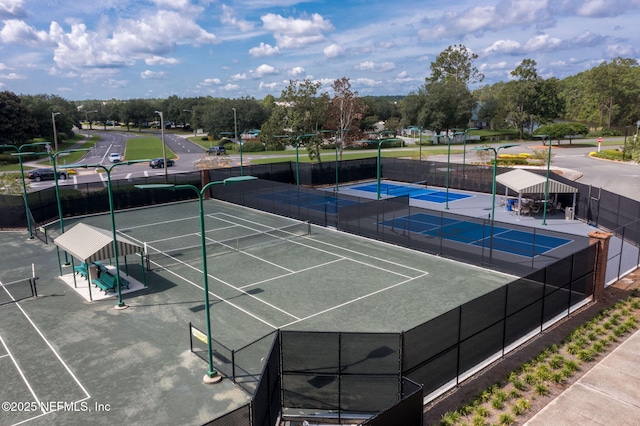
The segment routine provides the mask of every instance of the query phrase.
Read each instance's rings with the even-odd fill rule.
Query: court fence
[[[249,425],[274,425],[273,420],[280,412],[282,418],[293,420],[331,420],[340,423],[357,419],[371,425],[399,424],[392,419],[404,418],[406,425],[422,425],[422,403],[436,398],[581,307],[593,297],[597,245],[591,245],[530,274],[492,291],[413,328],[399,333],[359,333],[280,330],[275,334],[271,333],[273,345],[265,363],[248,410],[254,414],[259,406],[261,415],[251,414]],[[211,425],[227,424],[213,419]]]

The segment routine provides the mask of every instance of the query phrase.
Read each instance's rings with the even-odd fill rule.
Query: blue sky
[[[451,1],[433,0],[357,1],[235,0],[0,0],[0,89],[20,94],[55,94],[70,100],[150,98],[209,96],[231,98],[249,96],[261,99],[268,94],[278,96],[291,79],[310,79],[322,82],[322,90],[331,93],[331,82],[345,76],[360,95],[405,95],[422,85],[434,58],[449,45],[463,44],[479,56],[475,64],[486,76],[484,84],[508,80],[509,74],[524,58],[535,59],[540,76],[562,78],[586,70],[617,56],[640,59],[640,0],[552,0]]]

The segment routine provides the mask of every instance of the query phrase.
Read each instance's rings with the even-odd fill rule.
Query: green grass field
[[[127,140],[126,147],[124,154],[124,160],[137,160],[159,158],[163,157],[162,140],[156,137],[140,137]],[[166,157],[170,159],[176,157],[175,153],[166,146]]]

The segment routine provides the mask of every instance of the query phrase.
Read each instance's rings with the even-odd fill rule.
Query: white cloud
[[[305,69],[302,67],[298,67],[300,66],[292,68],[288,71],[288,75],[293,77],[297,77],[302,75],[305,73]]]
[[[606,54],[609,58],[620,57],[629,58],[633,58],[638,57],[639,53],[638,49],[637,49],[630,45],[618,44],[611,44],[606,47]]]
[[[239,85],[231,84],[229,83],[222,87],[222,90],[227,91],[234,91],[239,89],[240,87]]]
[[[249,54],[253,57],[257,57],[272,56],[276,55],[280,53],[279,47],[274,47],[268,44],[261,42],[258,47],[254,47],[249,50]]]
[[[22,18],[26,16],[26,13],[24,9],[24,0],[0,0],[0,18]]]
[[[235,74],[231,76],[231,80],[237,81],[242,80],[246,80],[247,78],[247,77],[246,73],[238,73],[240,74]]]
[[[154,80],[165,79],[168,75],[164,72],[156,72],[149,70],[145,70],[140,74],[142,79],[156,79]]]
[[[262,82],[260,82],[259,87],[260,90],[273,90],[277,87],[277,83],[275,82],[268,83]]]
[[[223,4],[222,7],[222,16],[220,17],[221,23],[233,26],[239,28],[242,32],[246,32],[251,31],[254,27],[254,23],[245,20],[237,19],[235,12],[232,8],[228,6]],[[166,0],[171,1],[173,0]]]
[[[179,63],[178,59],[167,57],[157,56],[153,56],[145,59],[145,63],[148,65],[174,65]]]
[[[8,74],[0,74],[0,79],[11,80],[18,80],[25,79],[27,78],[23,75],[15,73],[10,73]]]
[[[356,84],[369,87],[374,87],[382,85],[382,81],[372,79],[368,78],[358,78],[354,80]]]
[[[521,48],[521,44],[519,42],[512,40],[497,40],[490,46],[486,48],[481,51],[483,55],[502,54],[509,54],[519,52]]]
[[[207,78],[200,84],[205,85],[219,85],[221,82],[222,81],[218,78]]]
[[[356,69],[363,71],[370,71],[383,72],[392,70],[396,68],[396,65],[392,62],[387,62],[377,63],[370,61],[365,61],[356,66]]]
[[[263,64],[254,70],[250,71],[250,75],[251,73],[253,78],[260,78],[265,76],[266,75],[271,75],[278,74],[279,72],[276,68],[270,65],[266,64]]]
[[[561,39],[552,37],[547,34],[541,34],[543,35],[538,35],[530,39],[526,42],[524,46],[524,50],[528,52],[553,50],[562,47],[563,42]]]
[[[321,15],[314,13],[310,19],[305,19],[285,18],[280,15],[270,13],[261,17],[262,22],[265,29],[272,32],[277,43],[276,46],[284,48],[300,48],[324,40],[323,31],[331,31],[333,27],[330,22],[323,19]]]
[[[10,19],[5,21],[4,22],[4,26],[0,32],[0,41],[6,44],[23,44],[31,46],[53,45],[50,35],[45,31],[39,31],[28,25],[23,21],[15,19]]]
[[[326,58],[333,58],[338,57],[344,55],[344,49],[340,46],[336,44],[331,44],[323,49],[323,52]]]

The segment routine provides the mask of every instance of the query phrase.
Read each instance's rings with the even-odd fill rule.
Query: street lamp
[[[145,160],[133,160],[124,162],[116,163],[110,166],[105,166],[101,164],[81,164],[73,165],[73,167],[82,168],[88,168],[90,167],[103,169],[107,175],[107,182],[108,196],[112,229],[113,249],[115,261],[116,275],[115,277],[116,281],[117,293],[118,301],[115,309],[121,310],[129,307],[122,301],[121,284],[118,247],[117,240],[114,209],[115,210],[113,199],[111,180],[111,170],[118,166],[139,163],[148,162],[151,160],[147,159]]]
[[[26,181],[24,175],[24,170],[22,156],[18,156],[19,160],[21,180],[22,179],[23,194],[27,224],[29,235],[29,239],[34,239],[31,221],[31,215],[29,210],[28,201],[28,197],[26,185]],[[19,153],[23,151],[21,150],[26,147],[38,146],[47,145],[49,142],[37,142],[39,143],[24,144],[17,148],[15,145],[0,145],[0,148],[5,148],[12,149]]]
[[[367,143],[377,143],[377,176],[376,181],[377,179],[377,200],[381,200],[381,144],[389,140],[389,138],[385,138],[381,139],[380,137],[385,134],[389,134],[394,133],[391,131],[385,131],[377,133],[378,141],[367,141]]]
[[[630,126],[626,126],[625,128],[625,132],[623,150],[623,154],[622,158],[624,162],[626,158],[627,137],[628,130]]]
[[[304,134],[302,135],[296,136],[294,140],[295,145],[296,157],[296,185],[299,186],[299,149],[300,141],[302,138],[306,138],[316,136],[316,134]],[[292,136],[286,135],[278,135],[277,138],[285,138],[292,139]]]
[[[341,129],[336,131],[330,130],[323,130],[319,133],[334,133],[335,153],[335,167],[336,179],[335,192],[339,192],[339,154],[338,135],[343,132],[347,132],[351,129]]]
[[[486,147],[474,148],[474,150],[479,151],[492,151],[494,155],[492,178],[492,198],[491,211],[490,244],[490,260],[492,259],[493,243],[493,235],[495,216],[495,206],[496,184],[497,165],[498,157],[498,152],[502,149],[506,149],[511,147],[518,146],[517,144],[507,144],[495,148],[493,147]]]
[[[243,173],[243,167],[242,146],[242,141],[238,139],[237,126],[237,121],[236,108],[234,107],[231,109],[233,110],[234,120],[234,132],[236,141],[239,145],[240,161],[240,174],[242,177]]]
[[[58,143],[57,136],[56,123],[55,116],[61,114],[58,112],[53,112],[51,114],[52,118],[53,132],[54,142],[54,146],[56,153],[58,150]],[[55,159],[54,157],[54,161],[58,161]],[[54,167],[55,169],[55,165],[54,163]]]
[[[167,173],[167,168],[166,148],[164,134],[164,124],[163,111],[155,111],[155,114],[157,114],[160,116],[161,124],[161,134],[162,144],[163,162],[163,166],[165,178],[166,182],[168,178]]]
[[[551,151],[551,136],[547,135],[535,135],[534,137],[542,139],[546,138],[548,141],[547,165],[546,175],[545,190],[545,195],[543,217],[543,221],[542,225],[547,225],[546,220],[547,206],[549,195],[549,183],[550,173]]]
[[[160,184],[134,185],[139,189],[167,189],[171,190],[186,189],[191,189],[198,195],[199,205],[199,214],[201,241],[201,253],[202,259],[204,296],[206,323],[208,360],[209,368],[204,378],[204,382],[208,384],[221,382],[222,378],[213,366],[210,312],[206,247],[205,227],[203,197],[205,192],[210,186],[215,185],[232,183],[257,179],[256,177],[250,176],[240,176],[238,177],[231,177],[221,181],[209,182],[200,189],[194,185],[186,184],[182,185]]]
[[[56,196],[59,217],[60,225],[60,230],[61,236],[64,232],[64,224],[63,215],[60,197],[58,180],[57,163],[57,157],[62,154],[68,154],[74,152],[85,152],[91,150],[83,148],[84,149],[72,149],[64,151],[59,151],[54,153],[46,152],[24,152],[12,153],[11,155],[19,156],[36,155],[46,155],[52,160],[54,173],[55,192]],[[65,250],[65,266],[68,266],[70,263],[68,259],[67,253]]]

